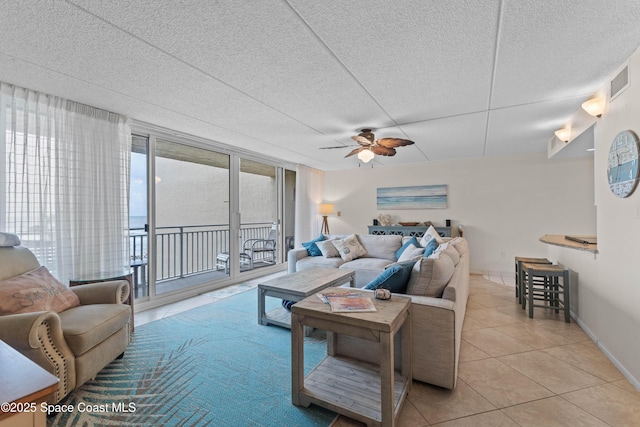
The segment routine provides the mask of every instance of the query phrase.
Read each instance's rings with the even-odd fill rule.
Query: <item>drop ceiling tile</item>
[[[326,2],[291,0],[293,7],[368,91],[399,124],[483,110],[488,107],[499,4],[499,0],[430,2],[367,0],[344,2]]]
[[[485,155],[490,156],[531,152],[547,152],[547,143],[557,129],[561,128],[573,112],[577,111],[584,100],[583,96],[579,97],[531,104],[516,107],[499,109],[490,112]]]
[[[499,50],[495,75],[495,85],[491,108],[497,108],[580,95],[588,96],[600,86],[606,77],[618,67],[637,48],[640,37],[640,26],[637,21],[640,16],[640,3],[636,0],[624,0],[609,2],[587,0],[579,3],[550,0],[542,0],[534,2],[504,1]]]

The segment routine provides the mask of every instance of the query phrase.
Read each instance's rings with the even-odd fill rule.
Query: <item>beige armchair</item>
[[[60,379],[59,390],[47,399],[50,404],[57,403],[73,390],[92,378],[113,360],[122,356],[129,342],[131,307],[123,304],[129,294],[129,283],[123,280],[76,286],[69,289],[79,298],[79,305],[57,312],[52,310],[0,315],[0,339]],[[0,291],[9,289],[11,282],[40,267],[38,260],[30,250],[21,246],[0,247]]]

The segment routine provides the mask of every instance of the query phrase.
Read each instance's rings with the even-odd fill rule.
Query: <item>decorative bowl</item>
[[[415,226],[419,224],[419,222],[399,222],[400,225],[405,226]]]

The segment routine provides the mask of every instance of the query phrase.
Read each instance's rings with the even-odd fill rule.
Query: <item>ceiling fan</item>
[[[352,137],[360,146],[354,149],[344,157],[349,157],[357,154],[359,159],[366,163],[373,159],[375,154],[383,156],[394,156],[396,152],[395,148],[414,144],[414,142],[406,139],[394,138],[381,138],[376,140],[374,135],[371,129],[362,129],[358,135]],[[320,149],[331,149],[353,147],[351,146],[337,146],[333,147],[323,147]]]

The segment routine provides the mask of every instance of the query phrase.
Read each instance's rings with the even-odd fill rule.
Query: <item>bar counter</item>
[[[539,240],[544,243],[557,246],[573,249],[590,252],[596,254],[598,253],[597,244],[591,244],[581,243],[567,239],[566,239],[565,235],[543,235]],[[578,237],[594,237],[592,236],[575,236]]]

